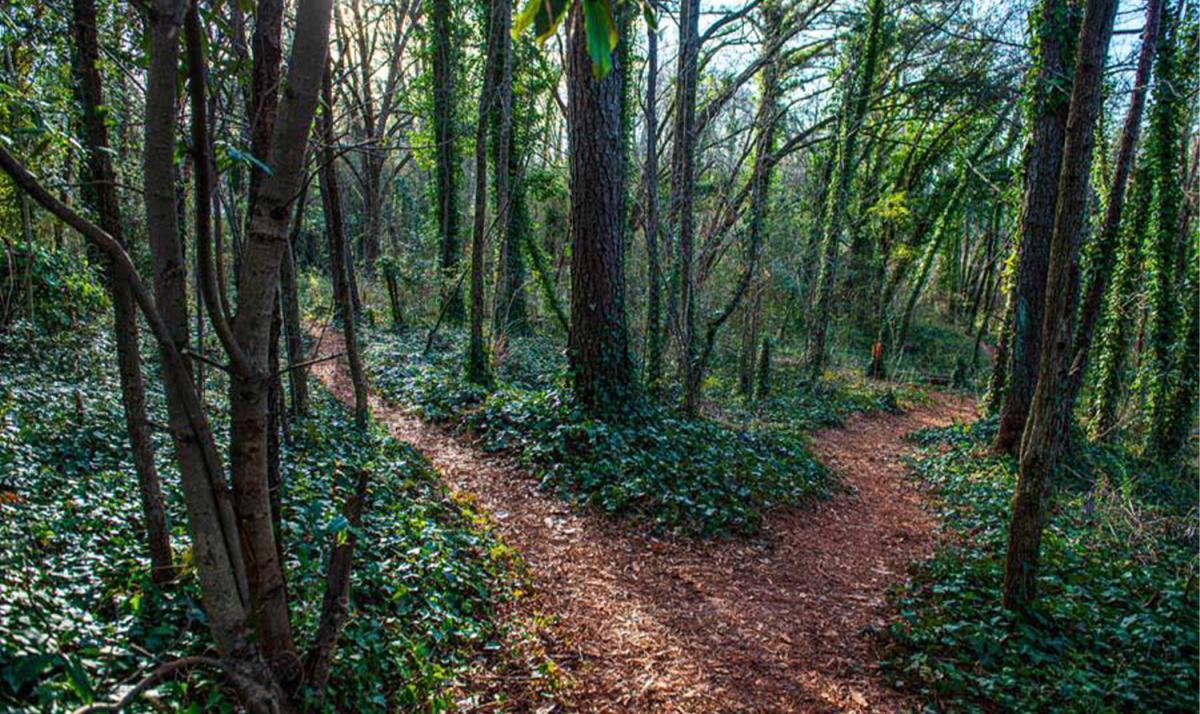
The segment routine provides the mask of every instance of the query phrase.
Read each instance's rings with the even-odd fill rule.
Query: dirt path
[[[851,492],[814,505],[771,513],[759,538],[713,542],[655,538],[634,532],[628,524],[588,513],[575,513],[502,458],[483,454],[440,426],[426,424],[373,398],[374,415],[427,456],[454,489],[468,493],[493,517],[498,532],[527,562],[538,594],[527,606],[557,617],[555,659],[568,666],[575,681],[566,707],[581,712],[772,712],[897,711],[907,703],[875,674],[871,630],[884,626],[886,588],[902,579],[906,564],[931,553],[934,524],[902,477],[902,435],[915,429],[968,418],[970,405],[955,399],[904,414],[853,418],[846,428],[814,433],[811,449],[849,485]],[[317,364],[315,373],[340,399],[353,399],[344,365],[339,360]],[[322,352],[340,352],[340,339],[328,332]]]

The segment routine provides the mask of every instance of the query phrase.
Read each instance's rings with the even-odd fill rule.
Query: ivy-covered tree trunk
[[[1081,237],[1087,217],[1089,183],[1105,63],[1116,12],[1117,0],[1087,0],[1077,45],[1077,56],[1064,144],[1050,251],[1038,376],[1030,414],[1022,442],[1018,483],[1013,501],[1004,580],[1003,604],[1007,609],[1024,610],[1035,598],[1041,540],[1052,495],[1053,480],[1073,417],[1070,402],[1064,398],[1069,384],[1069,372],[1074,351],[1075,318],[1079,289],[1079,257]]]
[[[1025,180],[1015,285],[1011,294],[1012,320],[1009,338],[1010,363],[1005,394],[994,449],[1014,453],[1018,450],[1036,384],[1040,356],[1041,320],[1045,300],[1050,241],[1053,230],[1063,144],[1069,107],[1070,82],[1066,79],[1074,25],[1071,7],[1063,0],[1044,0],[1035,19],[1038,36],[1034,65],[1036,69],[1031,81],[1028,117],[1030,132],[1025,158]]]
[[[625,199],[625,160],[621,129],[622,75],[619,68],[620,56],[613,55],[614,68],[602,77],[597,78],[589,52],[583,12],[577,4],[569,12],[566,56],[568,99],[567,123],[570,146],[571,323],[568,344],[568,357],[576,398],[584,408],[597,415],[620,415],[634,402],[636,388],[629,351],[625,310],[624,260]]]
[[[510,308],[518,288],[513,270],[514,257],[519,258],[513,235],[512,186],[514,167],[512,163],[513,115],[513,52],[511,32],[512,17],[510,4],[502,1],[493,14],[493,20],[496,24],[495,40],[497,57],[496,61],[495,96],[492,113],[494,130],[493,162],[496,210],[495,230],[498,237],[499,252],[496,264],[496,282],[494,290],[493,311],[494,339],[502,340],[507,333],[511,317]]]
[[[457,124],[455,120],[456,84],[456,68],[450,0],[428,0],[430,24],[427,34],[433,86],[433,126],[436,158],[434,182],[440,253],[439,262],[442,306],[448,320],[453,324],[461,324],[465,316],[462,292],[457,286],[457,276],[462,247],[459,233]]]
[[[483,336],[484,313],[484,253],[487,234],[488,176],[487,145],[489,117],[498,99],[497,89],[501,79],[504,41],[500,36],[504,31],[507,3],[503,0],[492,0],[490,4],[483,81],[477,107],[477,121],[475,135],[475,190],[470,272],[470,331],[466,362],[466,375],[468,380],[477,384],[487,384],[490,380],[489,359]],[[503,174],[504,201],[507,205],[507,170],[500,171],[498,166],[498,174]],[[507,144],[507,132],[501,130],[499,138]],[[495,225],[503,227],[506,223],[498,219]],[[507,212],[506,204],[501,210]]]
[[[518,127],[512,115],[527,116],[532,110],[532,97],[525,91],[519,99],[515,94],[517,84],[513,74],[519,67],[515,46],[510,43],[508,49],[508,77],[510,105],[507,122],[501,122],[500,112],[493,112],[493,164],[496,168],[498,181],[500,172],[506,173],[507,187],[507,220],[501,231],[501,248],[497,269],[497,279],[493,312],[493,324],[496,334],[527,334],[530,330],[527,301],[527,272],[524,254],[532,220],[527,202],[521,156],[530,149],[532,129]],[[507,160],[501,163],[499,134],[502,124],[507,126]],[[497,194],[497,214],[499,218],[500,199]]]
[[[1187,37],[1178,6],[1165,23],[1161,50],[1158,54],[1155,70],[1157,85],[1149,115],[1151,134],[1148,144],[1148,159],[1154,171],[1154,197],[1151,234],[1148,241],[1150,280],[1149,291],[1150,323],[1148,328],[1147,353],[1149,367],[1145,392],[1147,428],[1144,450],[1151,457],[1164,457],[1168,441],[1170,404],[1177,385],[1174,350],[1181,337],[1181,302],[1176,265],[1180,251],[1186,244],[1181,241],[1181,210],[1184,202],[1183,183],[1184,138],[1187,124],[1186,75],[1190,68],[1185,66],[1184,43],[1195,41]],[[1185,298],[1194,308],[1195,295]]]
[[[850,191],[860,131],[867,113],[883,46],[883,20],[885,9],[883,0],[870,0],[868,25],[861,55],[861,72],[857,73],[846,91],[851,93],[852,99],[846,104],[848,111],[841,119],[834,168],[825,199],[825,220],[816,298],[807,367],[809,378],[815,382],[823,374],[827,356],[827,342],[835,287],[838,281],[838,262],[845,222],[846,206],[850,199]]]
[[[658,157],[657,125],[658,32],[655,27],[647,27],[646,94],[644,100],[644,120],[646,147],[646,155],[644,168],[645,186],[643,227],[647,260],[647,293],[645,373],[644,378],[647,390],[652,395],[658,392],[662,375],[663,344],[661,307],[662,291],[662,273],[659,256]]]
[[[1169,463],[1174,463],[1184,452],[1197,419],[1197,406],[1200,402],[1200,314],[1194,309],[1188,309],[1185,315],[1186,328],[1183,332],[1176,356],[1177,385],[1168,407],[1160,454]],[[1195,235],[1184,232],[1187,240],[1185,277],[1181,285],[1181,293],[1194,299],[1200,286],[1200,252]]]
[[[1075,354],[1066,391],[1067,409],[1072,411],[1083,382],[1093,337],[1117,256],[1127,182],[1131,172],[1141,125],[1144,103],[1149,87],[1162,10],[1163,0],[1148,0],[1140,50],[1133,85],[1133,91],[1118,144],[1116,160],[1108,193],[1103,221],[1098,235],[1087,288],[1083,298],[1078,331],[1075,340]]]
[[[695,232],[694,203],[696,123],[696,102],[699,44],[698,22],[700,11],[700,0],[681,0],[679,20],[680,44],[676,77],[675,117],[671,175],[671,219],[676,227],[677,255],[676,265],[677,279],[678,340],[680,345],[680,375],[683,388],[683,412],[690,416],[696,412],[697,390],[692,388],[696,366],[694,281],[692,275]]]
[[[110,264],[107,277],[114,310],[114,333],[122,401],[132,458],[138,479],[153,581],[160,584],[170,581],[174,575],[169,528],[146,409],[136,308],[129,286],[115,276]],[[82,109],[83,125],[88,149],[86,174],[100,226],[121,244],[125,244],[107,126],[102,108],[105,104],[100,71],[95,0],[73,0],[76,90]]]

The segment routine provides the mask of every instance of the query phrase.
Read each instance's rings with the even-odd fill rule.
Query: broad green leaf
[[[598,79],[607,75],[612,68],[611,52],[616,46],[618,38],[616,27],[608,0],[582,0],[585,17],[585,27],[587,39],[588,53],[592,62],[593,75]]]

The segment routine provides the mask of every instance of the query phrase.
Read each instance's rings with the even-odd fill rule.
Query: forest
[[[1004,712],[1196,712],[1200,689],[1200,3],[1184,0],[2,0],[0,13],[0,711],[25,712]]]

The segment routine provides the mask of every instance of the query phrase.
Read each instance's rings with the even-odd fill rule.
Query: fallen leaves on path
[[[485,454],[442,426],[425,423],[373,398],[373,413],[397,438],[410,442],[430,460],[454,490],[468,494],[491,517],[497,532],[527,563],[536,594],[518,607],[555,617],[550,654],[575,680],[563,703],[567,710],[585,712],[888,712],[914,704],[879,680],[872,651],[875,632],[887,625],[886,590],[903,579],[908,564],[932,554],[934,522],[921,507],[919,494],[903,480],[901,436],[913,430],[970,418],[970,405],[957,397],[938,397],[939,403],[900,415],[853,417],[845,427],[813,433],[810,449],[838,474],[848,489],[829,500],[769,513],[761,534],[751,539],[701,540],[653,537],[624,522],[586,511],[576,512],[500,456]],[[316,364],[315,373],[341,400],[353,401],[348,376],[340,360]],[[510,686],[515,711],[555,711],[553,706],[523,695]],[[323,355],[341,352],[341,336],[328,332],[321,343]]]

